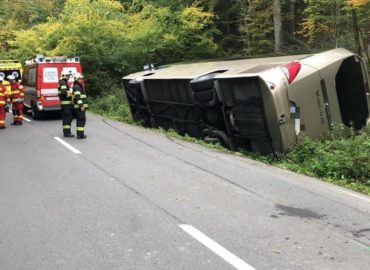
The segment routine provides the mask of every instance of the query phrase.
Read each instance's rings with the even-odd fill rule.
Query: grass
[[[132,118],[131,113],[122,89],[117,86],[108,93],[103,97],[99,96],[94,98],[90,98],[88,102],[89,104],[89,108],[94,112],[108,118],[132,124],[135,124]]]
[[[237,152],[233,152],[218,144],[209,144],[204,141],[191,137],[188,135],[183,136],[179,134],[174,130],[167,130],[159,129],[158,132],[169,137],[199,144],[216,150],[254,159],[265,163],[302,174],[316,177],[328,182],[370,195],[370,126],[359,132],[352,132],[349,136],[345,133],[345,129],[341,126],[335,126],[330,132],[318,140],[313,140],[305,136],[300,136],[297,144],[287,154],[273,155],[261,155],[249,152],[241,149]],[[117,89],[108,94],[103,98],[99,97],[91,100],[90,105],[91,110],[96,113],[112,119],[132,124],[137,124],[133,120],[126,100],[122,90],[117,87]]]

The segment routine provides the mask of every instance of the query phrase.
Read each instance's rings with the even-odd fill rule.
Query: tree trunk
[[[355,46],[357,54],[361,56],[361,48],[359,38],[359,34],[357,22],[356,13],[355,9],[353,9],[351,10],[352,14],[353,27],[355,42]]]
[[[290,3],[290,16],[289,29],[290,33],[294,38],[295,34],[295,12],[296,4],[296,0],[291,0]]]
[[[273,16],[274,20],[274,25],[275,45],[275,53],[277,53],[281,52],[282,36],[282,30],[281,11],[281,0],[274,0]]]
[[[241,32],[241,39],[243,43],[244,47],[244,53],[248,55],[250,54],[250,46],[251,48],[250,41],[250,37],[249,33],[247,17],[248,17],[248,9],[250,5],[249,1],[241,0],[239,0],[240,10],[240,23],[239,27]]]

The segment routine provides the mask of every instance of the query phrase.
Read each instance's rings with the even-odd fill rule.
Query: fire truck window
[[[28,70],[27,78],[27,82],[29,86],[35,86],[36,80],[36,69],[34,68],[32,68]]]
[[[57,83],[58,81],[58,69],[55,67],[47,67],[43,68],[43,82],[46,83]]]

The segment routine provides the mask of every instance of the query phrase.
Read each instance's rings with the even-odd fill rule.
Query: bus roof
[[[224,61],[201,62],[185,64],[175,64],[161,67],[157,69],[149,71],[143,71],[127,75],[122,79],[134,79],[139,77],[151,79],[192,79],[207,74],[222,71],[222,74],[217,75],[217,78],[238,77],[238,76],[242,77],[258,73],[273,67],[283,65],[293,61],[298,61],[318,68],[329,64],[353,55],[354,54],[342,48],[339,48],[316,54],[308,54],[260,58]]]

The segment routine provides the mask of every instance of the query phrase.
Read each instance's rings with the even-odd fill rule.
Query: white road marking
[[[227,262],[239,270],[255,270],[255,268],[251,266],[239,258],[223,247],[195,228],[193,226],[185,224],[180,224],[179,227],[212,251],[218,255],[222,258]]]
[[[58,137],[54,137],[54,139],[58,141],[60,143],[66,147],[74,153],[77,154],[81,154],[81,152],[66,142],[60,138]]]
[[[23,117],[23,121],[24,120],[28,122],[33,122],[31,120],[25,117]]]

